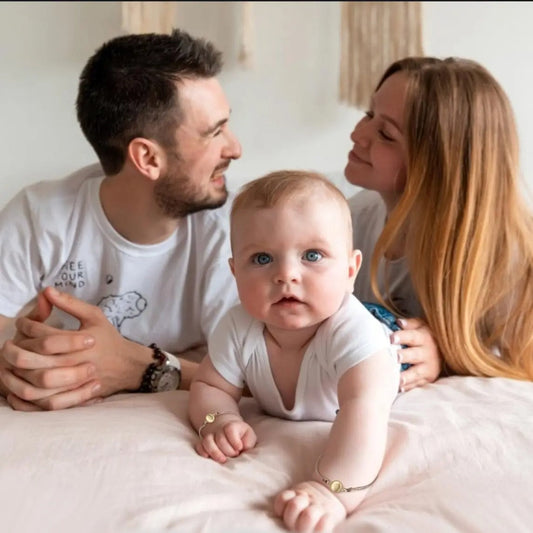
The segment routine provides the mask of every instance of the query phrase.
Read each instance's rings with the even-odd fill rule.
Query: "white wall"
[[[237,62],[240,2],[177,2],[177,24],[195,35],[213,40],[224,53],[226,67],[221,79],[233,108],[232,126],[243,145],[244,158],[232,165],[229,177],[231,189],[268,171],[281,168],[312,168],[330,175],[347,192],[356,191],[341,178],[346,156],[351,146],[349,134],[362,112],[337,103],[340,10],[338,2],[254,2],[255,37],[255,69],[246,71]],[[0,7],[0,162],[0,207],[23,185],[42,179],[56,178],[96,159],[78,127],[74,107],[79,74],[89,56],[106,40],[120,34],[120,2],[1,2]],[[533,41],[531,37],[532,3],[506,2],[424,2],[424,17],[426,53],[439,56],[458,55],[480,61],[500,80],[515,109],[521,138],[523,167],[529,187],[533,190],[533,155],[529,149],[533,139],[533,100],[530,95],[533,84]]]

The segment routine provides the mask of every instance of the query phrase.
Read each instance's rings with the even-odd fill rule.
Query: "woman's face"
[[[404,133],[404,114],[407,80],[406,75],[402,72],[397,72],[385,80],[373,96],[370,108],[356,126],[350,137],[355,145],[348,155],[348,160],[345,170],[345,176],[351,184],[379,192],[386,199],[395,200],[400,196],[404,189],[406,177],[406,147]]]

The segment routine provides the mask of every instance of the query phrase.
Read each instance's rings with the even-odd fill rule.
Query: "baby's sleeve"
[[[243,388],[244,384],[244,374],[243,351],[244,340],[243,333],[247,329],[243,321],[243,316],[239,312],[239,305],[232,308],[224,314],[213,331],[208,340],[208,353],[212,363],[215,368],[223,378],[233,385],[239,388]]]
[[[391,362],[397,365],[386,328],[361,305],[350,305],[340,317],[331,324],[331,328],[328,334],[327,344],[328,362],[337,378],[341,377],[347,370],[380,351],[385,350],[391,354]]]

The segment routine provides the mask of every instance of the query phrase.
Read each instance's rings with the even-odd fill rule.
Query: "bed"
[[[242,413],[255,429],[259,440],[256,448],[223,466],[197,456],[192,447],[196,435],[186,420],[187,392],[179,391],[154,394],[119,394],[96,405],[56,412],[34,413],[14,412],[0,397],[0,530],[7,533],[66,532],[114,533],[183,532],[271,533],[285,531],[270,509],[273,495],[293,481],[306,479],[326,438],[331,424],[324,422],[293,422],[270,417],[261,412],[251,397],[242,399]],[[481,532],[533,532],[533,384],[500,378],[449,377],[399,396],[393,407],[386,455],[379,477],[360,508],[334,531],[339,532]]]

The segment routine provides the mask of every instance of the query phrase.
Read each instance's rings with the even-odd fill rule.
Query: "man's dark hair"
[[[182,30],[175,30],[170,34],[139,34],[117,37],[103,44],[88,61],[81,74],[76,105],[78,120],[84,134],[98,156],[106,174],[111,175],[118,173],[122,168],[126,157],[126,150],[131,140],[137,137],[151,138],[168,148],[173,145],[175,131],[182,119],[176,82],[186,78],[209,78],[218,75],[222,66],[222,54],[209,42],[192,36]]]

